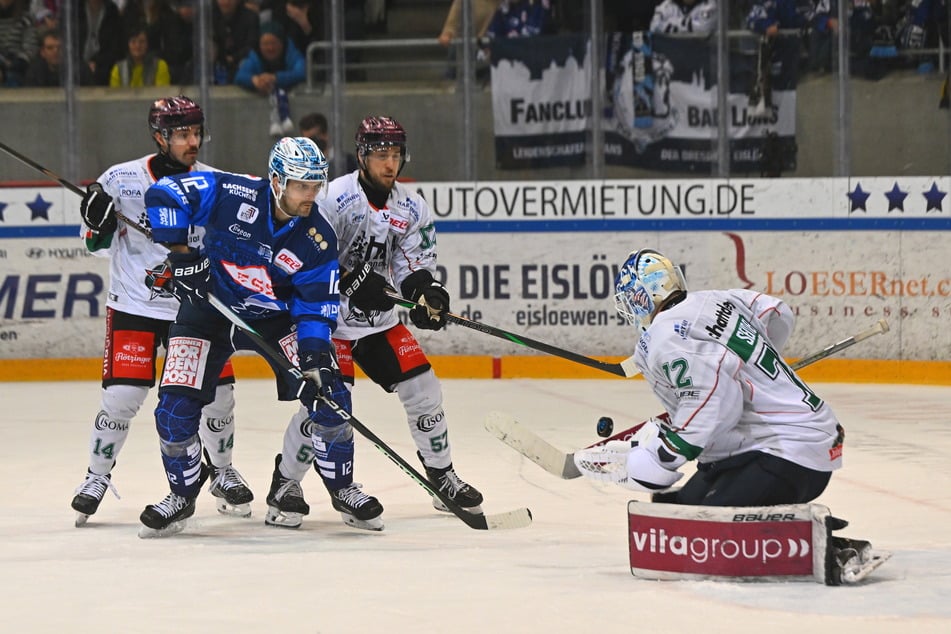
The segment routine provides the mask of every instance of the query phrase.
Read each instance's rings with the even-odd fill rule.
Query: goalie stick
[[[57,182],[68,190],[84,198],[86,193],[82,188],[67,180],[10,147],[2,142],[0,142],[0,149],[26,165],[40,172],[49,178]],[[147,227],[140,225],[120,212],[116,211],[116,216],[129,227],[141,233],[147,237],[151,238],[151,230]]]
[[[515,450],[550,473],[563,479],[572,479],[580,477],[581,473],[574,464],[574,452],[565,452],[557,448],[506,413],[494,411],[487,415],[484,425],[487,430]],[[791,364],[791,369],[798,370],[876,335],[888,332],[889,328],[887,321],[882,319],[873,326],[852,336],[830,345]],[[585,447],[586,449],[601,446],[613,440],[625,440],[630,438],[644,425],[645,421]],[[669,417],[666,412],[655,417],[664,422],[669,422]]]
[[[632,356],[619,363],[606,362],[576,353],[536,340],[454,314],[442,311],[447,321],[533,349],[618,376],[628,378],[638,375],[639,372],[634,364]],[[387,296],[394,300],[400,306],[410,309],[421,305],[405,299],[399,295],[388,291]]]
[[[455,515],[470,527],[479,530],[520,528],[530,525],[532,520],[531,511],[526,508],[490,515],[469,513],[431,483],[353,415],[331,399],[319,394],[321,400],[362,435],[368,439],[375,447],[415,481],[432,496],[438,499]],[[303,375],[300,369],[274,348],[258,333],[227,306],[209,293],[208,302],[233,324],[253,340],[260,350],[277,363],[279,367],[297,381],[303,380]]]

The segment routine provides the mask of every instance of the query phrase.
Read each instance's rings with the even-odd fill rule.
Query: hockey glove
[[[322,405],[321,397],[333,400],[340,405],[341,395],[347,391],[331,342],[312,338],[299,341],[299,363],[304,377],[298,391],[298,398],[311,415]]]
[[[118,225],[113,198],[106,193],[100,183],[94,182],[87,187],[87,191],[81,202],[80,211],[84,223],[93,233],[101,235],[114,233]]]
[[[419,305],[410,310],[410,317],[415,326],[421,329],[440,330],[447,324],[445,313],[449,312],[450,298],[445,288],[438,282],[433,279],[431,273],[426,270],[419,270],[410,275],[402,284],[403,297],[408,297]]]
[[[384,277],[373,270],[368,262],[358,266],[352,271],[347,271],[341,276],[340,285],[341,293],[347,297],[352,306],[366,313],[373,311],[388,311],[394,307],[395,301],[385,293],[389,291],[395,293],[395,289],[390,286]]]
[[[207,295],[211,285],[210,274],[210,262],[208,258],[202,255],[195,249],[189,249],[186,253],[169,252],[168,258],[172,279],[172,294],[182,303],[187,302],[196,305],[207,301]]]

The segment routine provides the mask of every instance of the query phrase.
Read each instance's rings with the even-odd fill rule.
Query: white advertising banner
[[[438,217],[439,275],[452,293],[452,312],[589,356],[632,354],[635,331],[619,319],[613,307],[613,277],[631,250],[649,246],[662,251],[684,267],[689,285],[695,288],[751,288],[784,298],[800,316],[785,354],[797,357],[859,331],[885,317],[893,331],[848,351],[847,358],[946,360],[951,352],[951,335],[945,325],[951,315],[951,259],[944,244],[951,225],[950,178],[863,178],[858,179],[413,183],[431,203]],[[0,188],[0,359],[98,357],[101,353],[109,262],[87,254],[78,235],[78,198],[56,187]],[[428,354],[504,355],[537,353],[515,344],[455,325],[440,333],[419,332]]]

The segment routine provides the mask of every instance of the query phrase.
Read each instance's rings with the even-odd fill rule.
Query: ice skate
[[[212,465],[208,459],[212,479],[209,489],[210,493],[216,498],[216,507],[219,513],[239,517],[251,517],[250,503],[253,499],[253,495],[247,483],[236,469],[232,465],[219,469]]]
[[[433,468],[425,465],[421,455],[417,454],[424,466],[428,481],[441,492],[469,513],[482,514],[481,504],[484,498],[479,491],[461,479],[454,470],[451,464],[445,468]],[[433,505],[435,509],[444,512],[451,512],[439,498],[433,496]]]
[[[267,497],[268,510],[264,522],[269,525],[287,528],[297,528],[301,525],[303,516],[309,514],[310,508],[304,499],[302,489],[299,481],[284,477],[280,471],[281,455],[277,454],[275,461],[275,468],[269,493]]]
[[[75,495],[71,503],[72,508],[77,512],[75,523],[76,527],[84,526],[91,515],[95,514],[107,490],[111,490],[117,499],[121,499],[111,481],[111,474],[99,475],[87,470],[86,479],[75,491]]]
[[[362,484],[354,483],[336,491],[330,491],[333,508],[340,512],[344,523],[355,528],[374,531],[382,531],[384,527],[382,517],[383,507],[377,499],[364,493],[361,488]]]
[[[139,537],[146,538],[165,537],[179,533],[184,529],[187,518],[191,517],[195,511],[195,498],[190,499],[170,492],[162,501],[156,504],[146,506],[140,516],[140,520],[144,526],[140,528]]]

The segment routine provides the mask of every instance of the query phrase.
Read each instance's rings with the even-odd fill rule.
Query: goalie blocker
[[[778,581],[816,581],[830,586],[859,582],[890,557],[890,552],[874,551],[868,542],[833,536],[832,532],[847,527],[847,522],[833,517],[826,506],[815,504],[782,505],[761,507],[720,507],[679,505],[630,501],[628,507],[628,537],[631,572],[635,577],[658,580]]]

